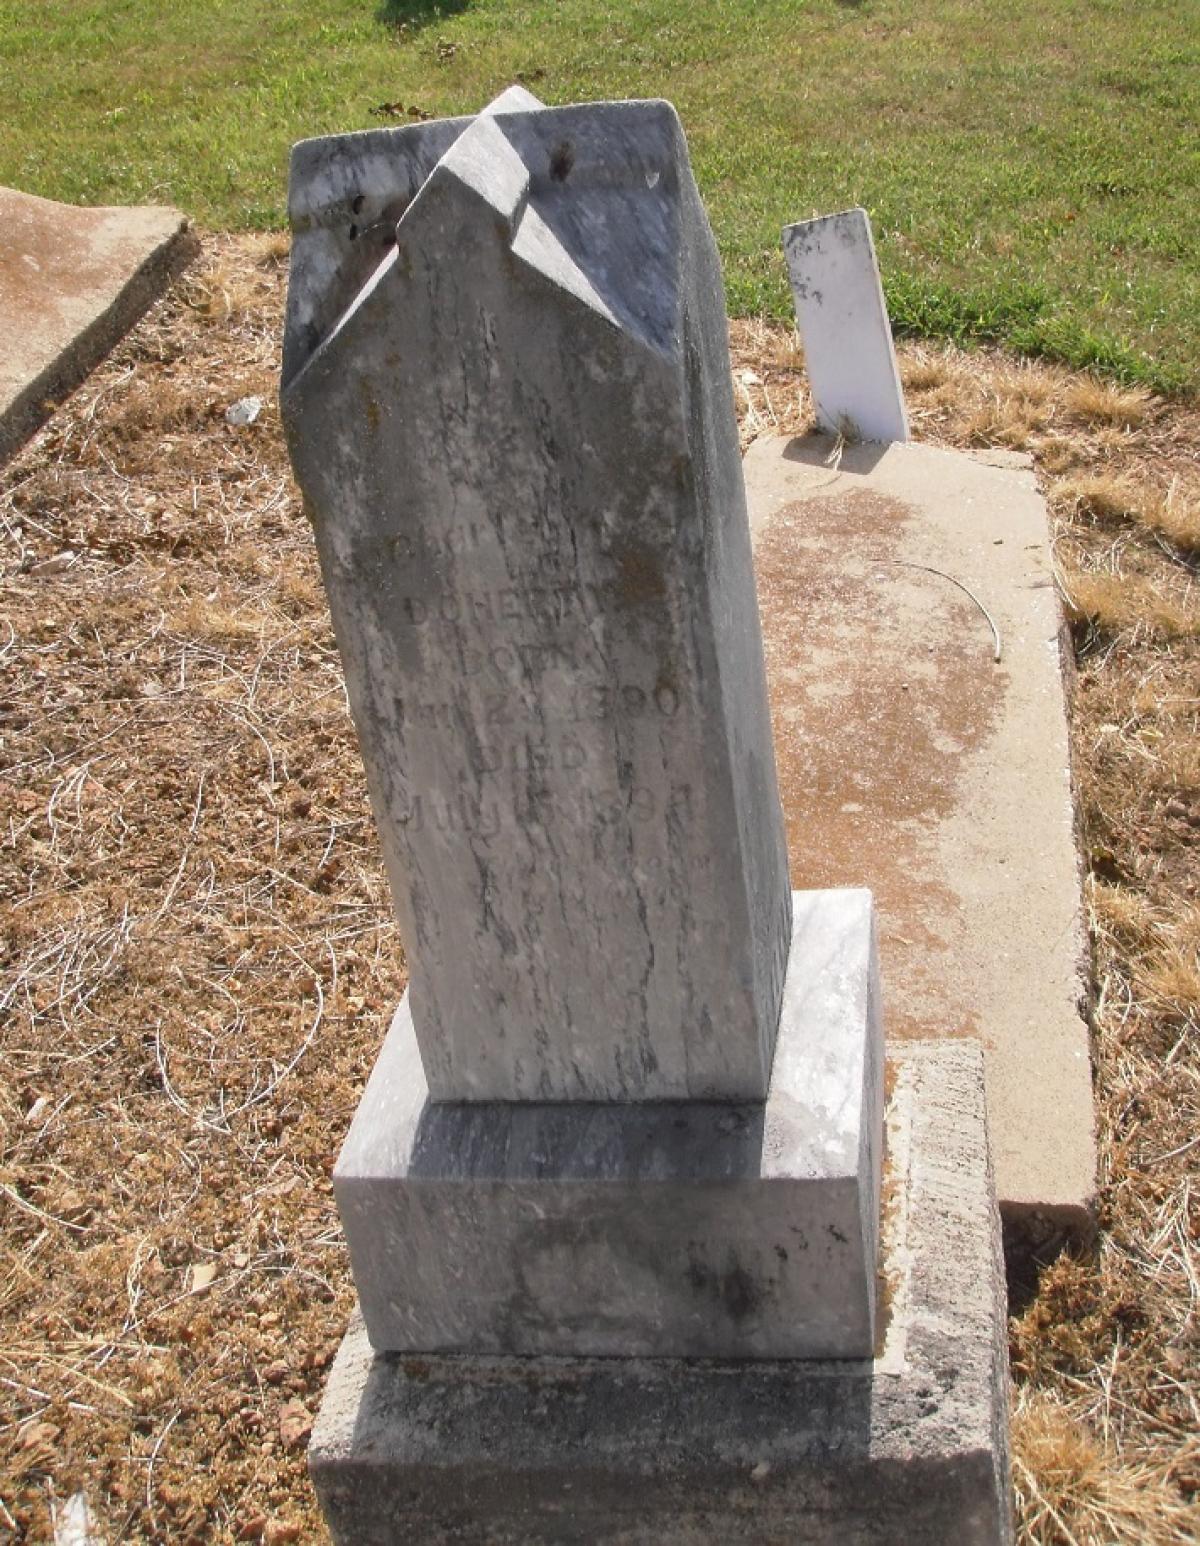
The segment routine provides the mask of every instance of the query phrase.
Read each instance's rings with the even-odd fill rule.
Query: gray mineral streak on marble
[[[509,96],[480,118],[310,143],[295,150],[290,208],[297,228],[282,407],[293,461],[312,520],[409,966],[411,1017],[434,1100],[762,1099],[767,1089],[790,932],[790,896],[731,388],[720,269],[673,108],[655,101],[513,111]],[[348,233],[357,199],[366,228],[399,218],[367,262]]]

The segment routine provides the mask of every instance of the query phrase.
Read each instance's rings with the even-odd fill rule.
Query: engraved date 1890
[[[507,691],[486,691],[465,705],[451,700],[424,700],[396,697],[393,703],[397,725],[413,725],[423,729],[451,731],[469,724],[491,727],[521,724],[544,724],[547,716],[543,705],[535,698]],[[561,717],[573,724],[598,723],[617,718],[632,719],[654,716],[670,720],[679,713],[680,699],[674,688],[661,684],[650,691],[634,684],[620,686],[604,683],[578,686],[567,695]]]

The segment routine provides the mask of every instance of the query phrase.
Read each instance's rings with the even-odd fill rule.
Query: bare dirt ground
[[[47,1541],[67,1499],[82,1489],[108,1541],[322,1540],[304,1465],[305,1436],[353,1296],[327,1177],[404,976],[309,532],[288,474],[275,401],[286,248],[279,238],[207,238],[203,259],[0,478],[0,1037],[6,1074],[0,1086],[0,1540]],[[1015,1482],[1028,1542],[1189,1542],[1200,1536],[1200,1189],[1193,1178],[1200,1151],[1200,739],[1200,413],[1052,369],[916,346],[901,354],[916,435],[949,444],[1014,446],[1034,453],[1059,526],[1056,549],[1080,663],[1073,716],[1096,957],[1096,1075],[1103,1144],[1103,1229],[1095,1258],[1059,1260],[1011,1332],[1017,1387]],[[785,331],[736,323],[732,342],[744,437],[803,427],[808,413],[797,354]],[[225,408],[252,393],[265,403],[254,424],[229,425]]]

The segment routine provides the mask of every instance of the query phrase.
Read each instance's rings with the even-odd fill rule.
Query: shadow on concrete
[[[832,471],[836,465],[838,471],[862,475],[870,473],[891,447],[889,443],[873,442],[844,442],[839,456],[834,456],[837,440],[831,435],[812,433],[791,439],[782,452],[784,461],[800,463]]]
[[[887,1379],[881,1416],[873,1412],[877,1397],[873,1366],[868,1362],[675,1359],[481,1357],[468,1355],[373,1353],[356,1318],[340,1354],[308,1464],[328,1523],[337,1542],[438,1539],[502,1539],[587,1546],[600,1539],[748,1541],[798,1539],[798,1521],[815,1527],[804,1539],[902,1539],[962,1540],[955,1517],[984,1509],[987,1455],[971,1475],[954,1454],[900,1459],[889,1453],[888,1430],[906,1415],[907,1379]]]

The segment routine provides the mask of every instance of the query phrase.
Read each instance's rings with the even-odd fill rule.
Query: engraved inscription
[[[554,668],[574,670],[577,664],[574,652],[562,641],[540,642],[520,642],[512,644],[501,644],[484,651],[467,647],[460,651],[460,663],[463,674],[467,676],[478,675],[489,669],[503,675],[514,675],[528,679]]]
[[[327,280],[330,291],[303,344],[321,347],[316,369],[290,368],[283,403],[290,448],[313,524],[410,971],[412,1020],[432,1101],[609,1101],[762,1098],[786,940],[770,933],[787,880],[735,424],[730,409],[719,270],[673,114],[622,108],[576,109],[590,175],[561,189],[544,187],[558,132],[530,110],[505,139],[482,123],[426,148],[446,158],[428,197],[410,202],[395,259],[355,275],[315,261],[296,294],[303,311]],[[528,160],[527,225],[514,256],[509,179]],[[649,199],[629,194],[626,172],[633,158],[668,170]],[[568,273],[583,274],[609,310],[582,304]]]
[[[438,794],[415,795],[397,817],[410,834],[431,830],[455,832],[487,838],[513,826],[518,829],[544,826],[549,813],[601,830],[629,818],[641,823],[684,818],[690,813],[692,794],[690,785],[680,785],[665,794],[637,785],[627,792],[584,789],[554,792],[544,786],[526,787],[512,803],[464,790],[449,798]]]
[[[589,620],[602,614],[603,588],[595,583],[576,586],[563,585],[510,587],[493,590],[448,593],[436,598],[410,596],[400,597],[400,614],[404,621],[415,626],[444,624],[453,626],[468,623],[493,627],[503,622],[528,621],[558,625],[574,620]]]
[[[679,711],[679,696],[671,687],[658,687],[651,691],[632,685],[616,687],[603,682],[573,689],[567,697],[564,718],[575,725],[606,721],[618,717],[637,719],[649,716],[671,721]],[[542,704],[504,691],[488,689],[471,706],[475,721],[487,727],[508,726],[544,722],[545,714]],[[433,700],[395,696],[392,701],[397,725],[414,725],[427,730],[454,730],[462,725],[462,706],[449,699]]]
[[[678,693],[670,686],[660,685],[649,691],[635,685],[613,686],[609,684],[598,684],[575,691],[572,695],[569,716],[574,722],[589,720],[606,720],[620,713],[633,719],[655,713],[669,720],[677,714],[680,706]]]

